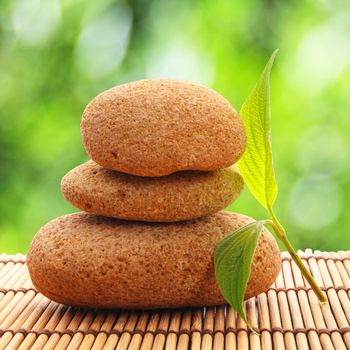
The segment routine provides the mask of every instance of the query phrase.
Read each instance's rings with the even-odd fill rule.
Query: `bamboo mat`
[[[318,283],[328,295],[329,305],[321,306],[287,253],[282,253],[283,264],[282,271],[275,283],[268,291],[246,302],[246,308],[249,321],[259,331],[260,335],[250,332],[229,306],[222,306],[179,310],[135,311],[87,310],[61,305],[49,300],[35,290],[30,280],[23,255],[0,255],[0,349],[130,349],[134,350],[187,349],[258,349],[350,349],[350,251],[345,252],[331,253],[307,250],[299,253],[310,268]]]

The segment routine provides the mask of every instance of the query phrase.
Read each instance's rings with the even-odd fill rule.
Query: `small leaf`
[[[222,294],[226,300],[236,311],[244,321],[248,324],[245,313],[243,304],[244,296],[249,278],[254,254],[260,233],[263,227],[264,221],[256,221],[241,228],[227,236],[218,243],[215,250],[215,254],[214,258],[216,279]]]
[[[241,174],[250,191],[263,207],[270,210],[275,202],[278,190],[273,167],[270,124],[271,124],[270,105],[270,72],[276,55],[279,50],[275,50],[267,64],[258,82],[251,93],[244,102],[240,112],[246,130],[247,140],[247,147],[243,157],[239,160],[238,165]]]

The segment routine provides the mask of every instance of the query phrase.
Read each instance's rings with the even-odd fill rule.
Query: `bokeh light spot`
[[[76,65],[81,74],[91,79],[107,75],[114,71],[117,68],[124,56],[128,45],[132,19],[132,10],[124,3],[120,1],[117,5],[107,8],[105,12],[86,24],[81,33],[75,51],[75,59]]]
[[[342,194],[340,186],[331,178],[328,176],[317,174],[312,174],[301,178],[296,182],[292,188],[289,199],[288,208],[288,215],[294,224],[302,228],[314,230],[324,227],[334,222],[339,216],[342,206]]]
[[[298,81],[299,85],[305,89],[305,85],[309,88],[316,92],[322,90],[324,87],[333,82],[340,76],[349,65],[350,59],[350,42],[348,34],[349,18],[347,15],[334,15],[329,21],[306,34],[297,51],[292,64],[289,68],[289,76]]]
[[[29,45],[37,45],[43,43],[52,35],[59,24],[61,19],[61,12],[59,0],[51,0],[47,1],[43,0],[17,0],[13,2],[12,17],[12,26],[20,42]]]
[[[348,147],[347,141],[339,130],[333,127],[317,126],[305,131],[302,135],[298,142],[298,165],[301,170],[307,173],[312,172],[327,174],[335,174],[341,172],[347,164],[348,155],[347,151]]]
[[[147,77],[150,78],[162,77],[167,78],[173,78],[195,82],[207,85],[211,85],[213,80],[214,72],[214,65],[205,54],[197,51],[189,44],[183,42],[181,43],[174,43],[161,48],[159,48],[149,55],[147,67]]]

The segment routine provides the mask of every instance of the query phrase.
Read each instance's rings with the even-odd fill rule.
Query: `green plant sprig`
[[[273,52],[258,82],[243,104],[240,113],[244,123],[247,137],[247,149],[238,163],[238,167],[248,188],[255,198],[268,212],[270,219],[261,221],[255,221],[227,236],[216,245],[214,260],[216,278],[221,292],[225,298],[247,324],[251,328],[247,321],[243,304],[244,296],[249,278],[254,254],[263,225],[268,224],[273,230],[277,238],[282,242],[321,303],[327,303],[326,296],[317,284],[310,272],[303,263],[288,239],[284,228],[277,218],[273,210],[273,206],[277,196],[278,190],[273,164],[271,141],[270,83],[270,74],[273,63],[279,49]]]

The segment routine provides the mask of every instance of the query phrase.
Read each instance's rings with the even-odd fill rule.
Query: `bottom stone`
[[[55,301],[70,305],[106,308],[168,308],[225,304],[215,280],[213,259],[215,247],[218,241],[235,230],[249,223],[252,219],[239,214],[221,211],[213,215],[190,221],[174,223],[149,223],[133,222],[96,216],[85,213],[76,213],[57,218],[41,228],[32,241],[28,255],[27,264],[34,285],[42,294]],[[279,249],[273,237],[268,230],[263,229],[255,253],[245,298],[249,298],[267,290],[275,280],[280,270],[281,264]]]

